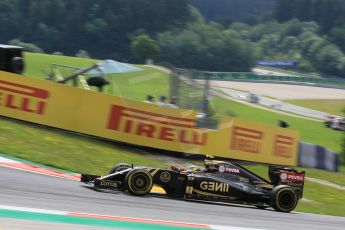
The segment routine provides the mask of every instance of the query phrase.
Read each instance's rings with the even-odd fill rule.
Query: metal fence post
[[[203,72],[205,73],[200,73],[203,75],[204,83],[204,90],[203,95],[204,93],[203,102],[203,113],[205,114],[204,125],[206,127],[207,127],[209,118],[209,105],[210,87],[210,74]]]

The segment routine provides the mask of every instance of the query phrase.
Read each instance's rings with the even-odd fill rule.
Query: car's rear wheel
[[[147,170],[143,169],[134,169],[126,175],[125,182],[125,186],[129,193],[133,194],[134,195],[144,195],[150,192],[152,188],[153,184],[153,180],[151,175]]]
[[[274,187],[271,194],[271,204],[273,208],[277,211],[284,212],[291,212],[296,206],[298,202],[298,197],[294,189],[289,186],[285,185],[281,185]]]
[[[127,169],[133,167],[129,164],[125,163],[117,163],[119,164],[115,164],[111,169],[109,172],[109,174],[113,174],[113,173]]]

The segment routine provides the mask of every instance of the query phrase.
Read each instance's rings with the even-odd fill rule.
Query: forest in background
[[[275,0],[212,0],[188,0],[188,2],[199,10],[206,20],[210,21],[214,21],[226,26],[227,25],[233,22],[238,22],[238,21],[246,23],[253,25],[259,23],[260,19],[270,13],[274,6]]]
[[[136,62],[144,62],[132,49],[132,42],[143,35],[157,46],[155,61],[170,62],[178,67],[217,71],[249,71],[258,60],[295,60],[299,62],[299,71],[320,73],[326,76],[334,75],[345,77],[345,27],[343,23],[345,19],[345,1],[339,0],[194,0],[117,0],[110,1],[94,0],[72,1],[68,0],[1,0],[0,5],[0,42],[21,45],[31,52],[41,52],[70,55],[89,56],[100,59],[110,58],[121,61]]]

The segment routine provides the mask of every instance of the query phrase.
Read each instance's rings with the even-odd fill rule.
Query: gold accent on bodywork
[[[165,194],[166,194],[165,190],[162,188],[158,186],[154,185],[151,190],[150,192],[152,193]]]
[[[188,194],[192,195],[193,189],[193,187],[191,186],[187,186],[186,189],[185,193]]]
[[[212,193],[201,191],[197,189],[194,188],[193,191],[198,194],[202,195],[211,196],[219,197],[228,198],[229,196],[220,195]]]
[[[256,186],[263,188],[272,189],[273,189],[273,185],[269,184],[257,184]]]
[[[152,169],[154,170],[150,170],[150,174],[153,176],[160,170],[158,169]]]

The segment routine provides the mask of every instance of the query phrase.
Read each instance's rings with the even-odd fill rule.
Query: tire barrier
[[[335,172],[339,171],[340,160],[340,156],[339,154],[319,145],[316,145],[304,142],[300,142],[299,144],[298,161],[298,166],[305,167],[316,168]]]

